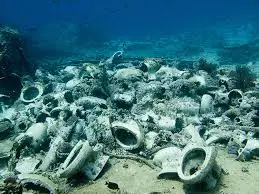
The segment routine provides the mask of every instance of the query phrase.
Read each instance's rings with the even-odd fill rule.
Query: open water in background
[[[187,51],[186,55],[198,50],[192,46],[203,47],[207,47],[208,41],[211,47],[217,47],[231,44],[244,44],[259,37],[259,1],[255,0],[194,0],[108,0],[22,0],[1,0],[0,23],[12,26],[19,29],[26,39],[31,55],[39,57],[70,55],[77,53],[83,55],[88,51],[92,49],[107,52],[102,49],[105,42],[113,40],[114,47],[110,44],[108,49],[112,52],[119,49],[123,41],[142,41],[156,44],[153,48],[161,51],[153,53],[152,51],[142,52],[144,55],[154,54],[159,56],[166,55],[171,52],[174,56],[172,49],[184,41],[185,45],[181,49]],[[146,47],[142,45],[138,47]],[[138,50],[134,46],[133,49]]]

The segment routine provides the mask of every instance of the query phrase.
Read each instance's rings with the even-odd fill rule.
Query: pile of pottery
[[[178,70],[177,63],[172,64],[160,59],[148,58],[142,61],[123,61],[123,51],[118,51],[108,59],[100,62],[100,64],[85,63],[78,66],[68,66],[60,70],[58,74],[42,69],[38,69],[35,74],[36,80],[24,78],[20,98],[11,106],[2,103],[3,112],[0,120],[1,146],[6,148],[0,151],[1,160],[3,164],[1,168],[3,179],[11,175],[18,175],[17,179],[25,186],[29,181],[35,185],[40,185],[50,192],[58,192],[61,179],[75,178],[78,173],[83,174],[87,179],[95,180],[109,160],[109,156],[133,156],[147,160],[152,159],[153,163],[160,169],[159,177],[166,175],[177,176],[187,185],[205,184],[205,189],[213,189],[217,185],[221,170],[216,161],[217,152],[215,144],[223,144],[227,147],[230,154],[236,155],[238,159],[248,159],[255,155],[259,146],[256,136],[258,129],[256,93],[253,87],[246,92],[239,91],[230,77],[228,69],[217,68],[212,74],[204,69],[191,69]]]

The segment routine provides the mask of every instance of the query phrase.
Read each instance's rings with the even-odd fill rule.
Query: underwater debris
[[[13,124],[10,119],[4,118],[5,119],[0,119],[0,139],[6,139],[4,138],[8,137],[9,134],[13,132],[14,125]]]
[[[119,63],[124,53],[123,51],[118,51],[116,52],[109,58],[103,62],[100,63],[100,64],[108,67],[109,68],[113,68],[112,64],[113,65],[115,65]]]
[[[72,150],[64,162],[60,167],[59,171],[57,173],[58,176],[61,177],[69,178],[71,177],[80,171],[83,167],[88,157],[91,155],[92,149],[90,146],[88,141],[83,142],[83,141],[80,140]]]
[[[163,63],[164,62],[160,59],[152,58],[148,58],[144,60],[141,64],[140,68],[143,72],[147,72],[150,78],[152,79],[152,76],[154,80],[154,74],[159,70]]]
[[[215,160],[216,160],[217,152],[215,148],[213,147],[206,147],[194,145],[189,145],[184,148],[182,155],[180,159],[180,164],[178,170],[178,174],[180,178],[184,183],[185,184],[192,185],[204,182],[206,183],[203,188],[205,190],[210,190],[216,187],[218,182],[218,179],[221,173],[221,169],[217,164]]]
[[[114,154],[104,150],[104,152],[103,150],[104,154],[108,155],[108,156],[120,159],[128,159],[133,160],[146,165],[150,167],[150,168],[155,170],[155,168],[156,170],[158,166],[151,161],[148,160],[142,157],[131,154],[124,155],[118,154]]]
[[[212,112],[213,110],[213,100],[212,96],[208,95],[209,94],[204,94],[201,99],[200,110],[200,114],[208,114]]]
[[[126,122],[114,121],[111,125],[111,129],[113,133],[114,137],[119,145],[126,150],[133,150],[139,148],[143,143],[143,134],[142,130],[136,122],[132,120]]]
[[[25,135],[26,135],[32,138],[31,146],[35,148],[33,149],[38,149],[42,146],[43,146],[46,141],[48,137],[47,132],[47,128],[46,124],[42,123],[35,123],[29,127],[25,133]]]
[[[43,92],[43,90],[44,90],[42,85],[38,83],[34,83],[33,85],[26,86],[22,89],[20,97],[21,101],[23,101],[25,103],[29,103],[33,102],[38,99],[38,98],[42,96]]]
[[[205,67],[197,71],[181,70],[175,67],[171,67],[161,59],[140,58],[135,61],[126,61],[119,57],[123,53],[119,52],[109,59],[106,66],[104,61],[99,65],[84,61],[80,66],[72,65],[65,67],[55,75],[50,71],[38,71],[34,81],[23,77],[23,83],[28,83],[34,88],[32,92],[27,92],[30,103],[19,99],[13,104],[3,106],[3,113],[0,113],[0,127],[4,134],[9,130],[11,135],[0,142],[0,146],[7,147],[0,153],[2,158],[9,161],[9,165],[4,165],[2,169],[7,169],[11,172],[20,172],[21,176],[27,173],[43,173],[39,176],[55,177],[59,181],[64,180],[69,181],[75,179],[77,174],[83,175],[84,179],[95,180],[101,176],[107,162],[111,159],[111,166],[114,158],[134,160],[151,168],[158,171],[158,178],[164,178],[169,175],[180,179],[184,184],[192,187],[201,184],[207,185],[204,189],[213,189],[217,185],[220,174],[220,168],[216,162],[216,151],[215,144],[220,144],[227,147],[229,154],[238,155],[238,149],[245,149],[245,144],[256,137],[259,131],[253,119],[257,114],[256,96],[231,86],[231,80],[225,79],[228,75],[228,70],[222,73],[217,69],[212,68],[206,71]],[[34,86],[39,83],[52,83],[51,90],[41,92]],[[9,145],[8,138],[15,138],[14,145]],[[208,71],[215,71],[218,75],[212,76]],[[21,96],[26,94],[23,87]],[[30,168],[24,167],[30,163]],[[112,60],[118,56],[118,60]],[[120,188],[115,186],[115,190]]]
[[[30,157],[25,157],[23,158],[17,162],[15,169],[15,171],[19,173],[24,174],[34,173],[39,165],[41,161],[38,159]]]
[[[109,158],[110,157],[99,153],[93,153],[96,155],[95,157],[93,156],[91,161],[87,161],[87,163],[84,167],[82,171],[83,171],[86,176],[89,180],[95,180],[99,175],[103,169],[107,162]]]
[[[182,153],[180,148],[176,147],[168,147],[163,149],[162,149],[155,153],[153,160],[156,165],[162,168],[163,169],[159,172],[158,176],[162,176],[165,174],[173,176],[176,176],[178,172],[179,160],[180,157]]]
[[[35,188],[36,192],[46,192],[52,194],[57,194],[59,190],[58,186],[49,179],[48,178],[41,175],[33,174],[19,174],[18,176],[18,180],[20,181],[24,188],[28,188],[30,190],[31,185],[37,187]]]
[[[246,144],[244,148],[240,148],[238,151],[238,155],[237,160],[246,161],[250,160],[253,156],[258,156],[259,146],[259,140],[255,139],[249,139]]]

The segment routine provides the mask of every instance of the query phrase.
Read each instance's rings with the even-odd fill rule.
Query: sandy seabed
[[[159,193],[167,194],[171,193],[180,194],[188,193],[221,194],[259,194],[259,160],[254,160],[247,162],[236,161],[234,158],[227,154],[227,151],[223,148],[219,148],[218,153],[217,161],[223,169],[218,188],[214,191],[204,192],[188,192],[184,189],[182,184],[179,179],[167,180],[169,179],[157,179],[157,172],[149,167],[132,160],[116,159],[111,159],[112,166],[98,179],[91,183],[77,187],[73,190],[72,194],[107,194],[113,193],[126,194],[152,194]],[[105,183],[108,181],[116,182],[121,190],[115,191],[108,188]]]

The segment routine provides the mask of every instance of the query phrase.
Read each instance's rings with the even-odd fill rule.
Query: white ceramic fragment
[[[145,135],[145,143],[146,149],[150,149],[154,146],[156,137],[158,136],[158,133],[151,131],[149,132]]]
[[[202,137],[200,136],[199,131],[199,126],[195,126],[191,124],[189,125],[188,126],[184,128],[184,131],[191,136],[191,143],[199,145],[204,145],[205,142],[204,141]]]
[[[259,151],[259,140],[255,139],[249,139],[247,142],[245,147],[244,148],[240,148],[238,152],[238,155],[237,160],[246,160],[246,157],[251,157],[254,151],[257,151],[255,150]]]
[[[6,140],[1,140],[0,143],[0,159],[8,158],[10,157],[14,142],[15,141],[11,141],[10,139],[4,139]]]
[[[200,107],[200,114],[208,114],[212,112],[213,110],[213,99],[211,95],[205,94],[202,97]]]
[[[221,132],[220,132],[217,134],[213,135],[206,140],[206,144],[209,145],[215,144],[215,143],[226,140],[226,141],[230,139],[231,137],[231,133],[228,133],[224,131],[223,133]]]
[[[16,165],[15,170],[20,173],[33,173],[37,168],[40,162],[41,161],[35,158],[29,157],[25,157],[18,161]]]
[[[75,78],[70,80],[66,83],[66,86],[65,84],[66,89],[72,89],[81,83],[81,81],[79,79]]]
[[[176,120],[173,118],[166,116],[161,116],[159,117],[154,121],[158,128],[162,130],[173,131],[174,131],[176,124]]]
[[[110,157],[105,155],[99,154],[96,158],[95,156],[93,161],[87,161],[85,166],[83,167],[82,172],[91,180],[95,180],[101,172],[107,162],[109,158]]]
[[[71,177],[80,171],[81,171],[87,159],[91,154],[92,153],[92,149],[88,141],[82,141],[80,140],[75,146],[70,153],[66,159],[63,164],[61,164],[60,168],[57,173],[58,176],[61,177],[67,178]]]
[[[124,53],[123,51],[116,51],[111,57],[107,59],[104,63],[106,66],[110,66],[120,58],[121,58]]]
[[[57,158],[57,154],[56,154],[59,147],[63,144],[64,144],[64,139],[62,137],[58,136],[57,136],[52,143],[51,142],[50,148],[42,162],[42,163],[39,168],[40,170],[44,171],[48,170],[51,166],[52,165],[56,163]]]
[[[85,73],[83,74],[81,78],[85,77],[83,76],[85,75],[89,76],[93,78],[100,73],[100,68],[97,68],[99,67],[91,63],[84,63],[83,65]]]
[[[217,92],[215,95],[215,101],[220,105],[228,105],[229,101],[229,98],[227,93]]]
[[[165,148],[159,151],[155,154],[153,159],[154,163],[162,168],[163,169],[159,172],[158,176],[160,176],[164,174],[177,174],[178,170],[179,163],[179,159],[181,155],[181,149],[177,147],[167,147],[169,148]]]
[[[143,143],[143,135],[144,137],[142,130],[137,123],[133,120],[130,120],[126,122],[116,121],[111,124],[113,135],[116,141],[120,146],[126,150],[131,150],[139,148]]]
[[[33,174],[18,174],[17,176],[20,181],[22,185],[35,185],[37,189],[37,187],[39,187],[39,191],[42,187],[46,189],[47,189],[50,194],[58,194],[58,186],[49,179],[41,175]],[[38,190],[37,192],[39,192]]]
[[[139,68],[143,69],[141,70],[148,73],[148,76],[149,80],[155,80],[156,76],[156,74],[155,73],[160,69],[162,65],[161,64],[162,61],[160,59],[152,58],[147,58],[141,63],[141,67]]]
[[[26,135],[27,135],[33,138],[32,145],[35,149],[38,149],[44,144],[48,137],[47,134],[47,126],[43,123],[36,123],[34,124],[28,128],[25,134]]]
[[[77,76],[79,73],[79,69],[75,66],[67,66],[61,71],[64,71],[65,73],[74,74],[72,75]]]
[[[20,100],[26,103],[29,103],[34,102],[42,96],[43,92],[43,86],[39,83],[35,83],[35,84],[24,87],[21,92],[20,96]]]
[[[217,150],[213,147],[206,147],[194,145],[188,145],[183,149],[181,157],[179,160],[180,165],[179,166],[178,170],[178,174],[181,180],[186,184],[194,184],[198,183],[203,182],[212,170],[213,167],[216,162],[215,160],[217,155]]]

